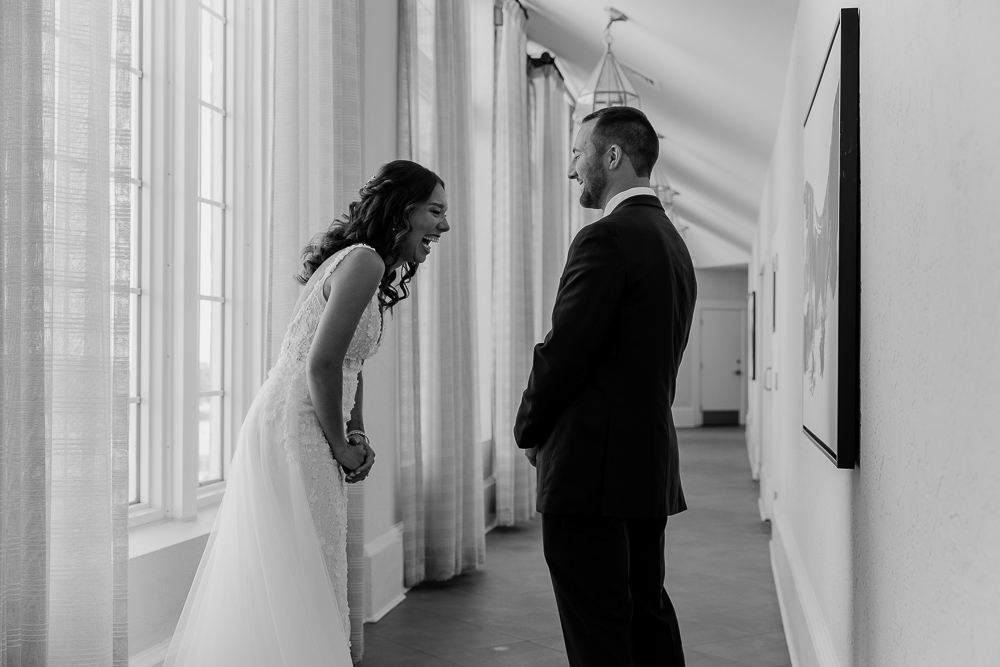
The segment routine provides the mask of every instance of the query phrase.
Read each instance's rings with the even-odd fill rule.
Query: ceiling
[[[755,233],[760,201],[780,113],[798,0],[522,0],[529,17],[527,28],[530,52],[551,51],[571,93],[578,94],[605,51],[603,32],[609,18],[604,8],[611,5],[629,18],[612,26],[613,51],[619,61],[654,80],[652,85],[638,76],[629,76],[640,97],[640,106],[663,137],[657,166],[680,194],[675,199],[675,213],[698,267],[747,265]]]

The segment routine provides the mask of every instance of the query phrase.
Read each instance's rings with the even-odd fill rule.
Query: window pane
[[[141,95],[142,91],[141,80],[137,75],[133,74],[131,84],[131,177],[137,179],[141,177],[140,169],[141,163],[141,141],[142,137],[141,116]]]
[[[141,404],[131,400],[128,407],[129,451],[129,503],[133,504],[142,501],[143,488],[141,470],[144,458],[142,448],[149,445],[141,441],[140,434]],[[141,360],[141,295],[132,292],[129,298],[129,394],[131,399],[140,398]],[[142,80],[134,70],[130,75],[131,90],[130,143],[130,177],[137,180],[141,178],[142,134]],[[141,253],[142,249],[141,218],[141,190],[134,181],[130,186],[130,273],[129,286],[134,289],[141,288]],[[131,67],[140,71],[142,64],[142,0],[118,0],[130,4]],[[119,15],[117,6],[113,15]]]
[[[141,38],[142,34],[142,21],[141,0],[132,0],[131,5],[131,30],[130,34],[131,42],[131,57],[132,65],[138,68],[141,64],[141,50],[142,42]]]
[[[223,304],[218,302],[202,300],[200,306],[200,314],[199,327],[200,335],[199,350],[199,390],[203,392],[222,390],[222,330]]]
[[[141,234],[141,190],[137,185],[131,184],[131,224],[130,255],[131,260],[130,265],[130,287],[137,288],[141,286],[140,282]]]
[[[201,203],[199,214],[199,290],[201,295],[223,297],[224,253],[224,240],[223,211],[220,207],[209,204]]]
[[[216,111],[202,106],[200,112],[200,193],[202,197],[216,201],[223,201],[224,193],[223,185],[224,171],[224,117]]]
[[[141,330],[140,311],[140,295],[130,294],[129,346],[129,393],[131,397],[139,397],[139,391],[140,369],[139,365],[140,355],[140,334]]]
[[[225,34],[223,21],[204,9],[201,13],[201,65],[200,80],[201,100],[220,108],[225,108]]]
[[[222,437],[223,412],[222,397],[218,396],[204,397],[199,400],[199,484],[206,484],[222,479],[222,464],[223,460]]]
[[[139,421],[138,404],[134,403],[130,403],[129,408],[129,504],[138,503],[140,499],[139,482],[139,442],[138,433]]]

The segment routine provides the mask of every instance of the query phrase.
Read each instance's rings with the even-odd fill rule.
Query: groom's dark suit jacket
[[[678,367],[688,339],[696,297],[696,278],[688,249],[655,196],[643,195],[627,198],[611,214],[581,230],[571,245],[553,309],[551,331],[534,350],[532,371],[517,414],[514,435],[519,448],[537,447],[537,510],[543,513],[624,517],[664,517],[687,509],[680,482],[677,438],[671,412]]]

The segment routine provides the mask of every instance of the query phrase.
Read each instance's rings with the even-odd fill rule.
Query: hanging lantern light
[[[639,108],[640,99],[624,68],[614,55],[611,47],[613,40],[610,30],[613,23],[628,20],[626,15],[612,7],[607,7],[609,21],[604,31],[605,53],[592,73],[577,100],[573,118],[575,123],[581,123],[582,119],[594,111],[610,106],[630,106]]]
[[[661,202],[665,210],[669,215],[673,212],[674,204],[674,199],[679,193],[670,184],[667,178],[665,171],[658,162],[653,168],[650,177],[650,186],[654,191]]]
[[[674,204],[675,197],[681,194],[671,186],[666,176],[665,170],[657,163],[654,167],[650,176],[650,186],[660,201],[668,217],[682,234],[687,231],[688,226],[683,223],[676,212]]]

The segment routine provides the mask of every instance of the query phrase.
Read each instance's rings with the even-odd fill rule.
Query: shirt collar
[[[604,216],[610,215],[625,199],[639,195],[649,195],[656,196],[655,191],[650,187],[633,187],[617,194],[610,199],[603,212]]]

